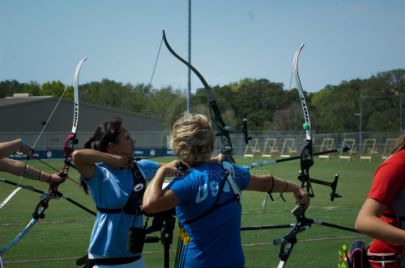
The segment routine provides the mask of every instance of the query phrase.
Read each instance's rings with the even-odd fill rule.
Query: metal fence
[[[372,153],[382,155],[386,146],[387,139],[396,139],[401,134],[398,132],[344,132],[342,133],[313,133],[313,144],[314,152],[321,151],[322,143],[325,138],[333,139],[333,147],[340,147],[345,139],[349,139],[354,141],[352,150],[354,154],[361,152],[363,148],[365,139],[375,139],[375,149]],[[0,132],[0,142],[20,138],[24,139],[27,143],[34,147],[36,151],[43,150],[62,150],[67,136],[67,132],[44,132],[38,139],[38,133],[28,132],[14,133]],[[145,131],[143,132],[130,132],[131,136],[136,139],[136,146],[137,154],[149,156],[152,155],[165,155],[170,154],[170,132]],[[258,153],[265,151],[266,140],[271,139],[275,147],[280,153],[286,139],[294,140],[294,150],[299,152],[304,139],[304,132],[262,131],[259,132],[253,132],[249,133],[253,139],[250,143],[251,147],[257,144],[256,149]],[[233,142],[234,151],[235,155],[244,155],[246,148],[244,137],[242,134],[232,134],[231,138]],[[81,148],[86,140],[92,135],[92,132],[79,132],[78,137],[79,143],[77,148]],[[219,152],[221,146],[219,137],[217,140],[216,153]]]

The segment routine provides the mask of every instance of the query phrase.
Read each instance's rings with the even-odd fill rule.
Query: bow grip
[[[72,133],[70,133],[66,139],[64,145],[64,153],[65,159],[70,158],[71,154],[73,153],[74,149],[73,150],[74,145],[78,144],[78,139],[76,138],[76,134]]]

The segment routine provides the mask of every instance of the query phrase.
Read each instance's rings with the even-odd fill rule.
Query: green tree
[[[12,96],[15,93],[19,93],[23,92],[23,90],[24,84],[20,83],[16,80],[6,80],[0,82],[0,97],[3,98],[8,96]]]
[[[40,91],[37,93],[33,95],[55,96],[57,97],[61,96],[66,87],[62,82],[58,81],[52,81],[50,82],[45,83],[40,87],[39,85]],[[66,90],[64,97],[67,98],[73,99],[73,87],[70,87],[70,89]]]

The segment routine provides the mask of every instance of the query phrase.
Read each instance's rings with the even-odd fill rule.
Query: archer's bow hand
[[[111,158],[108,162],[108,165],[112,167],[113,168],[118,169],[130,167],[133,167],[134,163],[134,157],[131,155],[113,155],[112,153]]]
[[[66,179],[67,178],[67,174],[62,171],[62,172],[51,174],[49,174],[49,189],[48,194],[52,197],[60,197],[64,195],[58,191],[58,189],[59,185],[63,183]]]
[[[187,173],[189,166],[185,163],[181,161],[177,160],[174,160],[170,162],[162,165],[162,166],[159,168],[164,169],[165,177],[174,177],[181,176]]]
[[[296,204],[304,207],[305,209],[308,208],[308,207],[310,203],[310,199],[308,194],[303,188],[299,187],[297,187],[293,192]]]
[[[51,187],[51,188],[55,189],[66,180],[67,176],[67,174],[63,172],[58,172],[60,173],[49,174],[50,178],[49,179],[49,183]]]

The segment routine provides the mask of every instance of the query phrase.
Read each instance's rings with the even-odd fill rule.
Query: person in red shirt
[[[390,157],[383,162],[376,170],[369,194],[358,214],[355,225],[356,229],[374,239],[369,246],[368,253],[369,262],[372,267],[379,267],[394,268],[405,267],[405,134],[403,134],[394,148]]]

